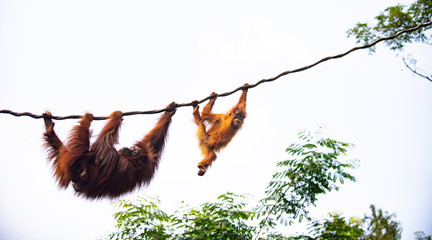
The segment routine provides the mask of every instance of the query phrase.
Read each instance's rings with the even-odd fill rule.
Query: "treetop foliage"
[[[303,142],[292,144],[285,150],[292,158],[276,163],[281,170],[272,176],[273,180],[269,184],[265,192],[267,197],[261,200],[261,203],[257,209],[259,214],[272,213],[279,220],[291,224],[298,218],[300,222],[305,218],[310,220],[308,208],[310,205],[315,206],[318,194],[323,194],[330,191],[339,189],[338,180],[342,185],[346,180],[355,181],[355,177],[345,171],[357,167],[357,160],[346,160],[342,161],[341,156],[345,156],[348,149],[352,144],[346,143],[328,138],[321,138],[311,134],[308,130],[298,133],[299,139]],[[269,218],[270,222],[274,219]],[[283,219],[284,215],[287,219]]]
[[[216,203],[203,203],[197,208],[182,207],[172,214],[168,214],[158,208],[160,201],[156,198],[141,198],[137,201],[119,201],[118,206],[121,210],[114,215],[118,231],[109,235],[110,239],[252,239],[253,235],[257,239],[290,239],[275,231],[278,221],[286,225],[291,224],[296,220],[301,221],[305,218],[310,220],[308,207],[316,205],[318,195],[337,189],[347,180],[355,181],[355,177],[345,171],[357,167],[356,161],[341,159],[352,145],[347,143],[327,138],[320,137],[307,131],[299,132],[299,143],[291,144],[286,150],[290,158],[276,164],[282,170],[275,173],[265,192],[267,197],[261,200],[256,207],[249,210],[246,200],[246,196],[228,193],[219,196]],[[263,232],[263,237],[258,238]]]
[[[364,23],[358,22],[355,27],[347,31],[348,37],[353,36],[357,39],[357,43],[364,44],[369,43],[377,38],[394,34],[401,30],[417,26],[419,24],[428,22],[432,20],[432,0],[418,0],[410,6],[401,5],[391,6],[387,8],[375,18],[376,22],[375,24]],[[386,43],[390,48],[392,50],[402,50],[406,43],[419,42],[431,44],[432,35],[427,35],[426,32],[432,27],[427,27],[423,28],[411,33],[402,35],[397,38],[387,41]],[[372,52],[376,51],[374,47],[368,49]]]

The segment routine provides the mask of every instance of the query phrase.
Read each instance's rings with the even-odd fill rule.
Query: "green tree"
[[[180,217],[174,217],[175,226],[180,230],[180,232],[175,239],[241,239],[251,239],[254,232],[255,232],[255,228],[246,224],[255,216],[254,212],[245,210],[246,205],[244,196],[232,193],[228,193],[217,197],[220,202],[212,203],[205,203],[201,205],[199,209],[191,209],[187,212],[183,212]]]
[[[335,213],[330,213],[328,218],[321,220],[315,220],[310,222],[308,227],[309,233],[313,236],[303,235],[296,236],[291,239],[307,239],[322,240],[326,239],[337,240],[341,239],[346,240],[396,240],[401,238],[402,229],[399,222],[398,222],[393,219],[397,216],[394,214],[389,214],[381,209],[377,209],[374,205],[370,205],[371,212],[369,215],[365,215],[363,219],[354,217],[350,218],[347,221],[341,214]]]
[[[260,233],[262,229],[270,229],[274,227],[276,220],[288,224],[292,224],[296,218],[301,222],[305,218],[310,220],[308,208],[311,205],[316,206],[317,195],[339,189],[337,182],[344,183],[346,178],[351,181],[355,181],[355,177],[346,171],[354,168],[358,165],[356,160],[350,160],[342,161],[340,157],[346,155],[347,151],[351,144],[326,138],[322,138],[312,134],[308,131],[302,131],[298,135],[302,143],[292,144],[285,150],[292,157],[285,161],[278,162],[277,166],[283,170],[275,173],[265,192],[267,197],[261,200],[261,203],[256,210],[259,216],[265,216],[260,223]]]
[[[363,221],[358,218],[351,218],[347,220],[342,216],[338,213],[332,213],[328,215],[330,217],[323,220],[316,220],[311,222],[308,227],[309,231],[314,237],[310,239],[337,239],[352,240],[363,239],[364,233],[365,231],[362,226]]]
[[[432,16],[432,0],[418,0],[409,6],[409,7],[402,5],[391,6],[385,9],[382,13],[375,17],[376,22],[374,24],[364,23],[357,23],[355,27],[347,31],[348,37],[354,36],[359,44],[367,44],[380,37],[391,35],[405,29],[417,26],[417,25],[429,23],[427,27],[420,28],[416,31],[400,35],[400,36],[392,40],[386,41],[387,46],[392,50],[397,50],[402,51],[407,43],[418,42],[430,45],[432,44],[432,35],[428,35],[428,31],[432,28],[431,24]],[[416,66],[417,61],[410,57],[403,57],[403,60],[406,67],[414,73],[432,82],[432,76],[428,76],[422,73]],[[369,48],[371,54],[375,51],[375,47]]]
[[[124,210],[114,214],[114,217],[117,222],[116,228],[119,230],[110,234],[108,238],[117,240],[124,239],[169,239],[173,231],[171,227],[172,222],[171,217],[161,210],[159,208],[160,201],[156,198],[146,198],[142,197],[134,201],[119,201],[117,207]]]
[[[427,235],[422,231],[418,231],[414,233],[415,237],[416,240],[432,240],[432,236],[431,235]]]
[[[367,231],[365,239],[370,240],[394,240],[401,239],[402,227],[401,229],[400,223],[393,219],[397,216],[394,214],[389,214],[381,209],[377,210],[375,206],[371,204],[370,208],[371,210],[371,214],[364,217],[364,221],[366,222],[367,226]]]

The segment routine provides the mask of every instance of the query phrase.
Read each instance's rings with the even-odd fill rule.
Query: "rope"
[[[292,70],[285,71],[274,77],[266,79],[262,79],[254,84],[249,85],[247,88],[253,88],[263,83],[272,82],[286,75],[290,74],[304,71],[309,69],[329,60],[341,58],[357,50],[370,48],[380,42],[390,40],[396,38],[400,35],[416,31],[418,29],[432,25],[432,19],[431,21],[424,23],[418,25],[414,27],[402,30],[390,36],[386,37],[379,38],[372,42],[364,45],[352,48],[345,52],[332,56],[325,57],[316,62],[309,65],[305,66]],[[26,116],[36,119],[44,118],[44,115],[39,115],[27,112],[18,113],[10,110],[0,110],[0,113],[13,115],[17,117]],[[159,113],[164,112],[171,109],[166,108],[162,108],[164,109],[145,111],[136,111],[124,112],[122,116],[128,116],[142,114],[155,114]],[[216,96],[214,95],[210,95],[198,101],[193,101],[188,103],[176,104],[175,107],[176,108],[191,106],[202,103]],[[70,115],[68,116],[53,116],[50,118],[57,120],[78,119],[82,116],[78,115]],[[219,94],[216,94],[217,97],[223,97],[231,95],[245,88],[246,87],[242,86],[231,91]],[[98,117],[94,117],[94,120],[104,120],[108,118],[107,116],[102,116]]]

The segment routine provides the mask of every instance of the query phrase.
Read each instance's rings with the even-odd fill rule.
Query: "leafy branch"
[[[417,61],[416,60],[409,57],[404,58],[402,60],[406,67],[415,74],[432,82],[432,74],[431,76],[427,76],[423,74],[420,73],[421,70],[417,70],[416,65]],[[407,63],[407,59],[409,62],[411,63]],[[411,64],[412,66],[409,65]]]
[[[363,23],[357,23],[355,27],[347,31],[348,37],[355,36],[357,44],[368,44],[374,39],[391,34],[396,33],[404,29],[410,28],[428,22],[432,20],[432,0],[418,0],[407,8],[407,6],[401,5],[392,6],[387,8],[375,18],[376,22],[375,24]],[[427,34],[432,27],[429,25],[414,31],[410,32],[388,40],[386,44],[392,51],[402,51],[407,43],[418,42],[428,45],[432,45],[432,35]],[[410,66],[403,57],[403,61],[406,67],[415,74],[432,82],[431,77],[419,73],[412,61],[411,63],[414,67]],[[368,49],[370,53],[374,53],[376,49],[374,45]]]
[[[292,224],[297,218],[300,223],[305,218],[310,220],[308,206],[316,206],[317,196],[324,193],[339,189],[337,182],[343,184],[345,180],[356,181],[355,177],[348,173],[345,169],[354,169],[357,165],[357,160],[343,161],[338,160],[342,155],[346,155],[348,148],[352,146],[351,144],[338,141],[327,138],[321,138],[316,140],[309,132],[303,131],[298,134],[303,143],[297,144],[292,144],[285,150],[292,158],[288,160],[279,162],[277,166],[283,169],[272,176],[272,181],[268,184],[266,192],[267,197],[261,200],[261,204],[256,210],[259,216],[266,216],[259,224],[259,231],[255,238],[257,239],[264,228],[271,228],[276,224],[275,220],[286,224]]]

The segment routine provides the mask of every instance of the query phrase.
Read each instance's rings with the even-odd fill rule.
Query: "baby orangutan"
[[[218,152],[227,145],[242,126],[243,122],[246,117],[246,98],[249,84],[243,84],[242,93],[238,102],[227,114],[218,114],[212,113],[212,109],[217,97],[217,94],[213,92],[212,97],[202,111],[200,116],[198,104],[194,105],[193,111],[194,121],[198,127],[197,136],[199,141],[199,145],[203,155],[204,155],[204,159],[198,163],[199,170],[198,175],[203,176],[208,168],[217,157],[215,152]],[[206,123],[208,124],[210,129],[206,130]]]
[[[60,187],[65,188],[72,182],[77,194],[89,199],[106,198],[115,198],[136,188],[150,183],[158,166],[164,146],[172,116],[176,111],[176,104],[172,103],[167,106],[167,111],[162,115],[154,128],[145,137],[130,148],[123,147],[117,151],[114,145],[118,143],[119,131],[123,118],[123,112],[116,111],[111,114],[108,121],[93,144],[90,144],[90,125],[93,120],[93,115],[88,113],[81,117],[80,124],[73,128],[65,145],[54,132],[54,123],[49,112],[44,114],[45,125],[46,131],[44,135],[45,147],[48,151],[50,160],[52,160],[53,172]]]

